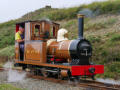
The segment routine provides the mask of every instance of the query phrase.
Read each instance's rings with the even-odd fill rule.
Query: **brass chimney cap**
[[[78,19],[79,18],[82,18],[86,15],[81,14],[77,14]]]

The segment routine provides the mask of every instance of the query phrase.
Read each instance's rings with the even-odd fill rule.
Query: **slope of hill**
[[[82,5],[82,6],[65,9],[61,9],[45,8],[40,9],[25,15],[22,17],[16,20],[12,20],[5,23],[0,24],[0,56],[14,56],[14,35],[15,23],[21,21],[29,19],[32,20],[43,19],[47,19],[53,20],[61,24],[61,27],[68,29],[69,33],[69,39],[73,39],[77,38],[77,32],[78,28],[77,19],[76,15],[79,11],[87,16],[85,19],[85,25],[84,34],[87,39],[92,43],[93,47],[93,55],[91,60],[98,64],[104,64],[105,66],[105,71],[104,75],[101,75],[101,77],[107,77],[111,78],[120,79],[120,69],[119,71],[120,65],[120,27],[119,29],[120,21],[120,13],[119,15],[120,7],[120,0],[112,0],[110,1],[101,2],[97,2],[87,5]]]
[[[5,47],[9,45],[13,45],[14,43],[14,35],[15,23],[20,21],[29,20],[34,20],[45,19],[49,19],[55,21],[60,21],[60,22],[65,20],[69,20],[74,19],[76,18],[76,14],[80,11],[82,13],[87,15],[88,16],[93,17],[103,14],[108,14],[108,12],[110,16],[110,14],[114,14],[118,13],[119,15],[120,9],[120,1],[118,0],[109,0],[111,1],[99,2],[95,2],[91,4],[87,5],[82,5],[78,7],[68,8],[64,9],[48,8],[42,8],[33,12],[31,12],[27,14],[16,20],[13,20],[0,24],[0,48],[1,48]],[[104,24],[100,24],[100,26],[97,26],[96,28],[92,27],[95,29],[102,27],[104,27]],[[88,26],[86,26],[84,27],[88,30],[89,29]],[[89,26],[90,27],[92,28],[90,23]],[[94,26],[96,25],[95,23]]]

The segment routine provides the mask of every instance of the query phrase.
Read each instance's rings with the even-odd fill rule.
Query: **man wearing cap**
[[[15,40],[19,43],[20,49],[20,59],[23,60],[24,56],[24,28],[21,26],[20,25],[19,30],[15,35]],[[21,53],[22,53],[22,54],[21,55]]]

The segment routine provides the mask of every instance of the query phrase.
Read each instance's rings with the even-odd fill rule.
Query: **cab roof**
[[[23,24],[29,22],[36,22],[40,23],[41,22],[45,22],[51,24],[61,25],[59,24],[46,19],[42,19],[40,20],[29,20],[21,22],[15,23],[18,24]]]

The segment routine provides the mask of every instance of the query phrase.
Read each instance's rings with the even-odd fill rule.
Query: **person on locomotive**
[[[58,42],[66,40],[68,40],[68,30],[67,30],[63,28],[62,28],[58,30],[57,41]]]
[[[24,27],[20,26],[19,25],[19,30],[15,35],[15,39],[19,44],[20,50],[20,55],[21,53],[20,57],[20,60],[23,60],[24,52]]]

